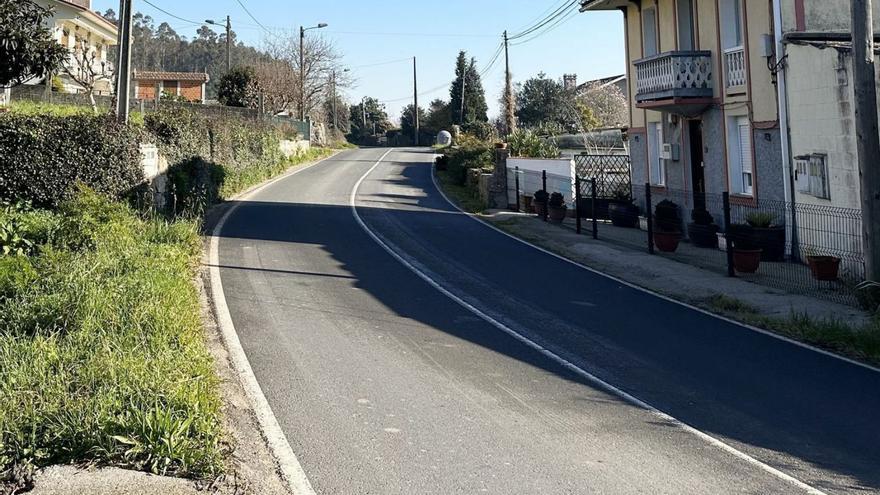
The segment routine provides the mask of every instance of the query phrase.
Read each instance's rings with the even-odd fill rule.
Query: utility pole
[[[466,83],[467,75],[467,67],[462,76],[461,94],[460,111],[460,125],[463,125],[465,121],[465,116],[464,112],[465,108]]]
[[[132,0],[120,0],[120,27],[118,35],[118,42],[119,50],[117,62],[117,77],[116,94],[117,104],[116,113],[117,121],[122,124],[127,124],[129,117],[129,107],[131,72],[131,39],[132,19],[133,15],[132,8]]]
[[[419,147],[419,134],[420,130],[419,113],[418,95],[417,72],[417,62],[416,57],[413,57],[413,72],[414,104],[414,145]]]
[[[332,95],[332,102],[333,122],[334,130],[338,130],[338,119],[336,89],[336,69],[334,68],[331,73]]]
[[[232,32],[231,21],[231,17],[227,14],[226,23],[226,72],[229,73],[231,72],[231,38]]]
[[[365,104],[366,100],[366,96],[365,95],[362,99],[362,107],[363,121],[363,125],[362,129],[366,130],[367,123],[366,116],[366,109]]]
[[[515,108],[512,87],[512,79],[510,71],[509,58],[509,47],[508,32],[505,30],[503,34],[504,40],[505,66],[505,91],[504,95],[505,113],[505,128],[508,135],[512,133],[515,129],[516,124],[515,119]]]
[[[852,0],[851,7],[853,46],[853,57],[854,101],[856,137],[861,182],[862,224],[866,270],[866,280],[880,283],[880,133],[878,129],[877,101],[876,90],[872,0]]]
[[[307,28],[300,26],[300,42],[299,51],[300,73],[300,114],[302,122],[306,120],[306,104],[305,87],[304,46],[305,32],[308,30],[325,28],[329,25],[325,23],[320,23],[315,26]]]

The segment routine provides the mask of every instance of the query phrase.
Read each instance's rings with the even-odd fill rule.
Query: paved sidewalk
[[[668,258],[594,239],[587,235],[579,235],[569,229],[544,222],[532,215],[507,211],[491,210],[481,217],[499,228],[579,263],[645,288],[683,301],[703,305],[711,297],[721,295],[735,299],[753,308],[762,316],[786,319],[795,314],[804,314],[815,320],[832,320],[844,322],[857,326],[868,322],[870,318],[867,313],[853,307],[807,296],[791,294],[777,289],[749,282],[739,278],[726,277],[715,272],[678,262]]]

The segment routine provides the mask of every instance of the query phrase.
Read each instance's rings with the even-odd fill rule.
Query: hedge
[[[52,115],[23,115],[15,113],[0,114],[0,201],[28,201],[37,206],[53,208],[72,197],[77,183],[81,183],[96,191],[118,197],[130,192],[143,181],[139,147],[141,131],[133,126],[119,126],[105,116],[85,115],[56,116]]]

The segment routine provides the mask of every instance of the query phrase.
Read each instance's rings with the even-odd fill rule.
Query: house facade
[[[88,60],[92,66],[91,73],[97,76],[94,80],[95,95],[108,95],[112,93],[112,71],[113,61],[108,59],[110,48],[116,45],[118,33],[116,25],[91,10],[91,0],[34,0],[39,6],[53,9],[53,15],[47,21],[54,32],[55,40],[71,52],[66,64],[68,70],[62,71],[58,74],[66,91],[74,93],[83,91],[84,87],[66,72],[81,73],[87,69],[81,66],[83,61]],[[43,81],[32,81],[33,85]]]
[[[635,196],[644,202],[644,184],[650,183],[653,196],[660,199],[668,197],[680,205],[685,213],[697,207],[707,207],[718,219],[720,204],[706,204],[706,197],[729,191],[732,203],[756,207],[761,200],[784,200],[786,196],[775,80],[772,69],[772,13],[769,0],[584,0],[581,11],[620,10],[624,21],[630,108],[629,143]]]
[[[178,72],[156,71],[143,71],[135,70],[132,77],[136,99],[147,100],[155,100],[157,95],[168,94],[184,98],[191,102],[205,103],[206,98],[206,85],[209,80],[208,74],[203,72]]]

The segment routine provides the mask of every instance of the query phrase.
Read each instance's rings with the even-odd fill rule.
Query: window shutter
[[[656,30],[657,32],[656,19],[656,12],[654,8],[646,8],[642,10],[644,56],[646,57],[658,54]]]
[[[738,121],[740,164],[741,168],[741,175],[743,186],[743,192],[747,194],[752,194],[753,188],[751,132],[749,122],[747,118],[740,118]]]

